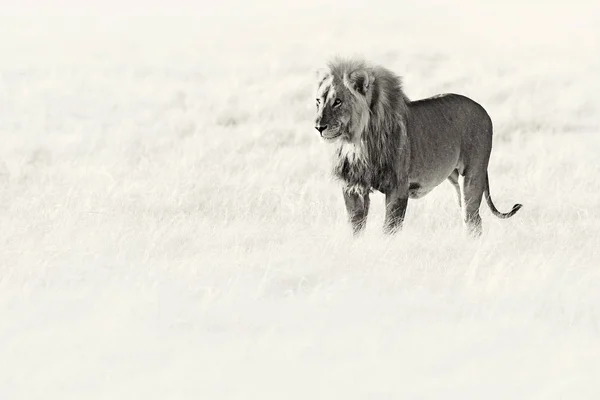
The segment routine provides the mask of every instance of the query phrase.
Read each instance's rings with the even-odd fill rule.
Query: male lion
[[[400,78],[386,68],[368,64],[364,61],[336,59],[324,70],[320,70],[318,79],[316,128],[324,140],[335,144],[333,174],[343,182],[343,194],[349,220],[356,235],[364,229],[369,207],[369,193],[374,189],[386,194],[386,210],[384,232],[393,233],[401,228],[409,198],[421,198],[446,179],[450,181],[457,191],[465,226],[470,234],[478,237],[483,232],[479,209],[483,193],[493,214],[501,218],[509,218],[523,206],[517,203],[508,214],[497,211],[490,197],[487,169],[492,146],[492,122],[484,108],[473,100],[459,94],[445,94],[411,102],[403,92]]]

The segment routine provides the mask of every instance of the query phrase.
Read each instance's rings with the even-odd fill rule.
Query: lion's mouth
[[[321,136],[324,140],[328,141],[332,141],[342,135],[342,130],[338,127],[340,126],[337,126],[332,129],[331,128],[322,133]]]
[[[331,141],[341,136],[341,132],[339,132],[331,136],[322,135],[322,138],[327,141]]]

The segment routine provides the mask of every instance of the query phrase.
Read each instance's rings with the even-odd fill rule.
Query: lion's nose
[[[328,126],[326,125],[317,125],[315,128],[322,134],[323,131],[326,130]]]

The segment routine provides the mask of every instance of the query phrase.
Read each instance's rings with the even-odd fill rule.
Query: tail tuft
[[[512,217],[516,212],[520,210],[523,206],[522,204],[515,204],[510,212],[506,213],[502,213],[498,211],[492,201],[489,189],[489,180],[486,172],[486,187],[484,192],[487,203],[492,212],[496,217],[504,219]]]
[[[509,213],[501,213],[496,210],[492,210],[497,217],[504,219],[509,218],[512,216],[524,206],[521,204],[515,204]]]

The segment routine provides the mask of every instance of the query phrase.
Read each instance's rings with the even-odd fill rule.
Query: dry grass
[[[598,398],[597,372],[600,368],[600,236],[599,129],[599,14],[592,3],[495,5],[430,3],[394,6],[393,12],[379,10],[380,0],[356,11],[330,1],[285,7],[265,1],[235,12],[225,4],[174,16],[184,5],[151,3],[148,13],[168,10],[171,16],[122,18],[100,5],[91,9],[102,17],[68,18],[22,17],[0,20],[2,59],[0,69],[0,279],[0,398],[372,398]],[[496,131],[490,171],[493,198],[502,211],[521,201],[525,208],[510,220],[498,220],[483,206],[485,236],[478,242],[464,237],[452,187],[444,184],[422,200],[409,202],[405,231],[392,238],[382,236],[383,197],[375,194],[366,236],[353,240],[346,222],[339,188],[330,178],[326,149],[313,130],[313,71],[335,54],[362,54],[403,74],[408,95],[417,98],[447,91],[463,93],[483,104],[493,117]],[[123,12],[141,12],[128,2]],[[73,13],[83,13],[85,6],[75,6]]]

